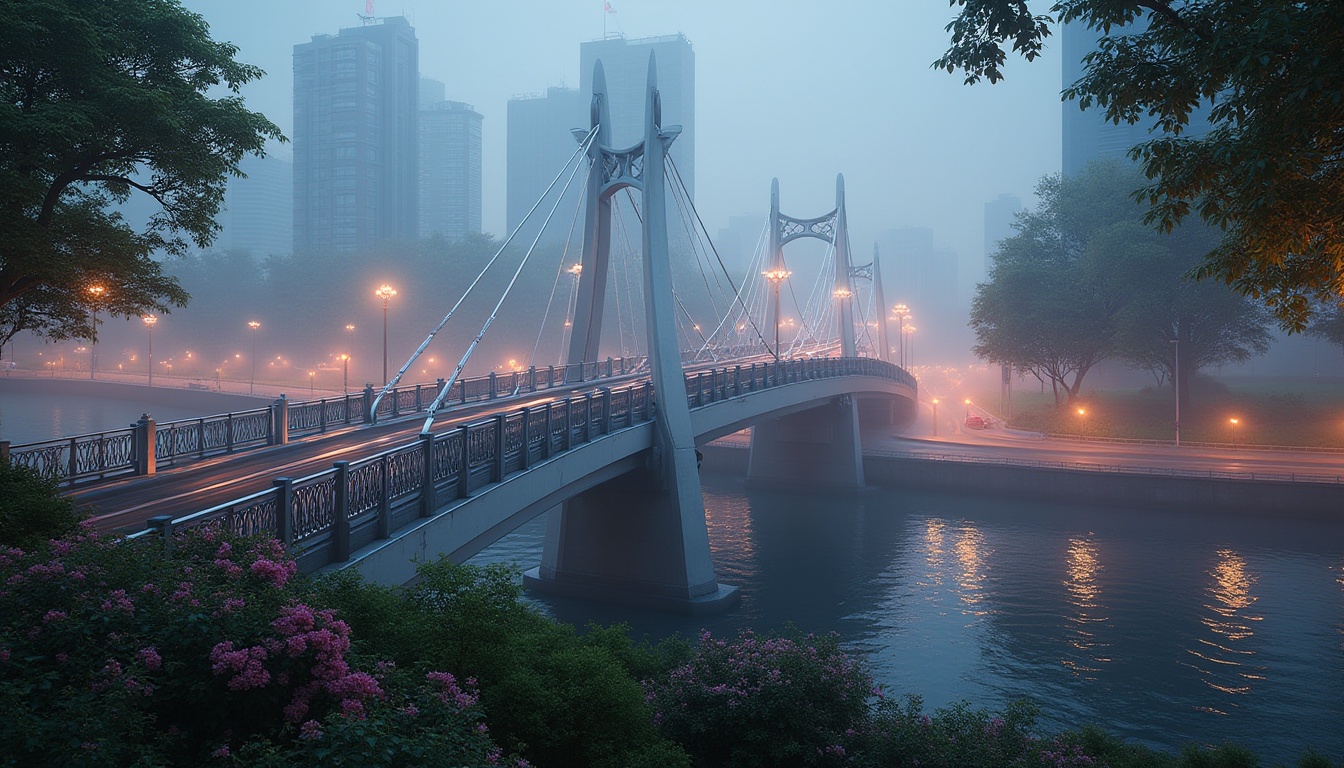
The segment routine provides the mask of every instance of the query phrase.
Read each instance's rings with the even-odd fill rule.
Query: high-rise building
[[[1013,234],[1017,214],[1023,210],[1021,199],[1015,194],[1005,193],[984,204],[984,237],[983,276],[987,276],[991,265],[991,255],[997,251],[999,242]]]
[[[620,36],[581,43],[580,49],[581,92],[591,95],[594,66],[598,60],[602,62],[607,85],[609,106],[613,125],[612,141],[615,147],[631,146],[643,140],[649,55],[655,53],[663,126],[680,125],[682,130],[670,148],[670,155],[693,198],[695,187],[695,55],[690,42],[683,34],[626,40]],[[582,125],[573,127],[589,127],[586,120]]]
[[[1074,175],[1093,160],[1104,158],[1125,158],[1130,149],[1149,139],[1149,124],[1143,122],[1132,124],[1125,123],[1115,124],[1106,120],[1102,109],[1094,106],[1084,110],[1075,102],[1067,102],[1062,105],[1062,171],[1065,176]],[[1084,75],[1083,57],[1096,49],[1100,35],[1077,21],[1062,25],[1061,42],[1063,59],[1062,72],[1062,86],[1068,88]],[[1133,31],[1143,31],[1147,22],[1140,21],[1131,26]]]
[[[537,201],[577,147],[571,129],[589,129],[594,62],[601,59],[607,84],[609,113],[613,124],[612,145],[618,148],[634,145],[643,139],[648,60],[650,52],[656,52],[663,126],[680,125],[683,130],[672,146],[671,157],[689,192],[694,193],[694,52],[685,36],[676,35],[632,40],[618,37],[584,43],[580,45],[581,89],[548,88],[544,95],[515,98],[508,103],[507,194],[507,223],[511,232]],[[582,172],[556,211],[569,220],[581,198]],[[538,210],[542,219],[555,200],[549,197]],[[555,237],[563,238],[568,228],[551,225]],[[669,211],[675,204],[675,196],[668,195]],[[682,229],[671,227],[674,239]]]
[[[578,147],[570,129],[588,127],[590,121],[588,115],[591,96],[574,89],[549,87],[544,94],[515,97],[507,103],[506,220],[510,233],[519,226]],[[534,235],[563,185],[563,179],[554,188],[530,223],[529,229]],[[562,207],[568,213],[582,198],[583,172],[579,171]],[[557,238],[564,238],[563,228],[552,227],[548,230]]]
[[[353,250],[391,239],[416,239],[418,232],[417,118],[418,114],[418,44],[413,28],[404,17],[388,17],[363,26],[339,30],[337,35],[315,35],[310,42],[294,46],[294,250]]]
[[[230,179],[226,188],[224,204],[217,220],[222,227],[214,247],[227,250],[247,250],[257,259],[270,255],[286,255],[292,251],[293,225],[293,165],[288,161],[271,156],[263,157],[248,155],[240,161],[240,169],[246,177]]]
[[[420,86],[419,143],[419,232],[422,237],[438,234],[450,239],[458,239],[481,232],[482,188],[482,116],[468,104],[445,100],[443,83],[422,77]]]

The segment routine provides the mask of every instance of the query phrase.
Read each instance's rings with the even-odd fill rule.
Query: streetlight
[[[151,314],[142,316],[142,320],[147,330],[148,338],[148,386],[152,387],[153,383],[152,377],[153,369],[152,342],[152,331],[158,320],[157,316]]]
[[[308,374],[310,381],[310,396],[314,395],[314,386],[315,370],[309,370]]]
[[[343,388],[344,394],[348,394],[348,364],[351,357],[347,354],[343,354],[339,356],[343,363]]]
[[[1231,426],[1232,434],[1232,441],[1234,446],[1237,445],[1237,429],[1239,425],[1239,419],[1235,417],[1228,419]]]
[[[938,422],[937,417],[937,406],[939,402],[939,398],[932,398],[931,403],[932,403],[933,425],[933,436],[937,437],[937,426]]]
[[[87,290],[90,295],[91,306],[92,330],[90,338],[90,380],[94,379],[94,375],[96,370],[96,334],[98,303],[104,296],[106,292],[106,287],[96,284],[89,286]]]
[[[375,291],[375,295],[382,300],[383,318],[383,383],[386,384],[388,380],[388,306],[390,298],[398,294],[392,286],[384,284]]]
[[[1180,389],[1179,366],[1179,336],[1170,340],[1174,347],[1175,353],[1174,362],[1173,379],[1175,394],[1175,446],[1180,447]]]
[[[780,359],[780,284],[791,275],[791,271],[780,267],[763,271],[763,276],[770,282],[773,287],[774,344],[774,353],[776,364]]]
[[[972,403],[971,399],[967,398],[964,402],[966,406],[966,418],[969,419],[970,413],[970,407]]]
[[[892,309],[894,319],[898,319],[898,337],[900,341],[899,359],[901,368],[906,368],[905,337],[904,322],[912,317],[908,306],[902,303],[894,306]]]
[[[256,346],[257,332],[261,326],[260,321],[249,321],[247,324],[252,333],[251,374],[249,384],[249,395],[254,394],[254,389],[256,365]]]
[[[909,369],[913,369],[913,337],[917,329],[915,326],[905,326],[902,331],[903,335],[902,348],[904,350],[908,349],[903,367]]]

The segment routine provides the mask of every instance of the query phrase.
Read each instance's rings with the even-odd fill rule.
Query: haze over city
[[[879,231],[899,227],[931,227],[935,244],[958,253],[961,296],[969,297],[972,279],[981,279],[983,258],[983,204],[1003,193],[1017,194],[1028,206],[1037,179],[1060,168],[1060,68],[1053,44],[1035,64],[1010,63],[1008,80],[994,86],[963,87],[960,76],[929,68],[945,49],[952,10],[942,3],[679,2],[611,2],[607,13],[601,0],[530,0],[490,3],[374,2],[376,16],[406,16],[419,40],[419,72],[446,84],[446,98],[471,104],[483,117],[483,230],[504,238],[506,104],[511,97],[542,92],[549,86],[579,87],[579,43],[619,34],[631,39],[682,33],[695,49],[697,204],[712,234],[732,215],[763,214],[768,208],[770,179],[780,178],[782,210],[806,218],[833,208],[835,174],[844,173],[855,252],[866,255]],[[243,88],[246,101],[292,137],[292,46],[360,23],[366,6],[356,0],[294,0],[276,4],[249,0],[191,0],[184,5],[207,19],[214,37],[239,45],[239,60],[262,67],[268,76]],[[271,151],[287,158],[289,145]]]

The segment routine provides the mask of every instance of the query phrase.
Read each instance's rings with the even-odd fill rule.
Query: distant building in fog
[[[1075,100],[1062,104],[1062,171],[1065,176],[1075,175],[1092,160],[1103,158],[1126,158],[1129,149],[1149,139],[1148,125],[1144,123],[1116,125],[1105,120],[1103,109],[1094,106],[1082,111]],[[1063,59],[1062,84],[1066,89],[1084,75],[1083,57],[1096,49],[1099,34],[1080,23],[1073,22],[1062,25],[1061,42]],[[1140,22],[1132,28],[1138,32],[1146,27],[1146,22]]]
[[[294,46],[294,249],[299,250],[355,250],[390,239],[416,239],[418,232],[417,116],[418,112],[418,43],[413,29],[404,17],[388,17],[368,25],[340,30],[338,35],[315,35],[310,42]]]
[[[507,120],[507,222],[510,232],[520,223],[577,147],[571,129],[589,129],[594,63],[601,59],[608,88],[608,104],[613,127],[612,145],[620,149],[640,142],[643,137],[648,60],[650,52],[656,52],[663,126],[680,125],[683,130],[671,147],[671,156],[688,190],[694,194],[695,176],[694,53],[690,43],[682,34],[630,40],[619,36],[580,44],[581,87],[577,90],[551,87],[542,95],[515,98],[509,102]],[[581,198],[582,171],[556,213],[570,219]],[[532,234],[555,200],[550,197],[540,206]],[[552,224],[547,236],[551,239],[563,238],[569,227]],[[668,195],[669,216],[677,215],[673,196]],[[681,227],[669,228],[674,240],[685,235]]]
[[[507,103],[506,192],[506,221],[509,232],[513,231],[523,220],[578,146],[570,129],[589,127],[589,97],[574,89],[550,87],[543,95],[516,97]],[[561,209],[570,212],[581,198],[583,174],[580,170]],[[563,184],[562,179],[534,218],[529,232],[534,235]],[[552,239],[564,238],[566,227],[551,227]]]
[[[1014,226],[1017,214],[1023,210],[1021,199],[1016,195],[1004,192],[995,199],[984,204],[984,242],[983,275],[987,277],[991,264],[991,255],[997,251],[999,242],[1015,233]]]
[[[248,155],[240,161],[240,169],[247,178],[229,178],[223,207],[217,219],[221,229],[213,247],[223,250],[247,250],[257,259],[270,255],[286,255],[292,251],[293,225],[293,163],[277,158]]]
[[[904,302],[910,309],[914,317],[909,324],[917,328],[922,348],[930,351],[945,346],[952,339],[959,339],[965,327],[965,310],[958,296],[958,260],[956,252],[934,246],[932,229],[921,227],[907,227],[883,231],[877,239],[882,264],[884,293],[889,306]]]
[[[767,228],[768,214],[760,214],[729,216],[727,226],[719,230],[714,242],[718,252],[730,274],[736,279],[740,276],[753,280],[759,276],[747,273],[758,251],[766,248],[763,242]]]
[[[444,83],[427,78],[421,78],[419,101],[420,105],[418,145],[419,157],[419,233],[423,238],[438,233],[450,240],[481,232],[482,204],[482,118],[469,104],[444,99]]]

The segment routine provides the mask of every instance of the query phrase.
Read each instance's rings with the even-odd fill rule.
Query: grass
[[[1333,378],[1240,377],[1217,379],[1200,375],[1192,381],[1189,404],[1181,411],[1181,440],[1187,442],[1328,448],[1344,448],[1344,380]],[[1020,391],[1014,392],[1014,414],[1008,425],[1015,428],[1057,434],[1172,441],[1174,437],[1175,400],[1170,387],[1135,390],[1085,390],[1072,406],[1056,408],[1050,392]]]

